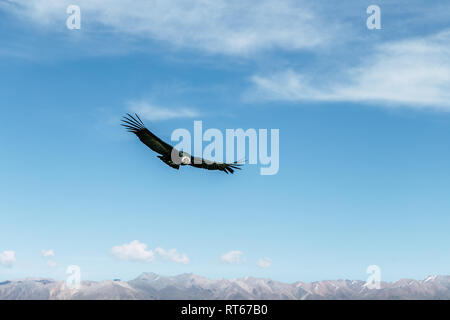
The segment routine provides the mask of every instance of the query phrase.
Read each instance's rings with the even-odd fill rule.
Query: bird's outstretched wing
[[[164,156],[170,156],[173,147],[159,138],[146,128],[144,124],[137,114],[135,114],[136,118],[129,114],[126,115],[128,116],[124,116],[122,120],[123,123],[121,125],[125,127],[128,131],[133,133],[147,146],[154,151]]]
[[[164,162],[173,168],[178,169],[180,165],[180,161],[183,156],[187,156],[191,160],[190,163],[186,163],[183,165],[190,165],[197,168],[201,168],[209,170],[218,170],[227,173],[234,173],[234,170],[240,170],[241,162],[225,163],[215,162],[192,156],[184,152],[180,152],[167,143],[163,141],[146,128],[144,124],[136,113],[134,117],[128,113],[127,116],[123,117],[121,125],[125,127],[128,131],[134,133],[140,140],[142,142],[152,150],[160,154],[159,158]],[[180,159],[172,160],[172,152],[181,158]]]
[[[230,163],[225,163],[215,162],[203,159],[204,158],[195,157],[191,157],[191,161],[190,165],[197,168],[201,168],[209,170],[217,170],[222,171],[228,174],[229,173],[233,174],[235,169],[236,170],[241,170],[240,166],[242,166],[242,163],[238,162],[238,161]]]

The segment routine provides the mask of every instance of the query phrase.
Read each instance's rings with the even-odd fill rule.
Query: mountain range
[[[69,299],[86,300],[159,299],[186,299],[201,300],[206,299],[217,300],[287,299],[291,300],[310,299],[326,299],[330,300],[341,299],[436,299],[446,300],[450,299],[450,276],[430,276],[423,280],[404,279],[394,282],[381,282],[379,289],[369,289],[362,280],[329,280],[306,283],[306,282],[285,283],[269,279],[248,277],[230,280],[224,279],[212,280],[193,274],[183,274],[176,276],[163,276],[152,273],[143,273],[134,280],[124,281],[117,279],[97,282],[91,281],[82,281],[78,289],[70,289],[64,281],[40,278],[29,278],[0,282],[0,300],[65,300]]]

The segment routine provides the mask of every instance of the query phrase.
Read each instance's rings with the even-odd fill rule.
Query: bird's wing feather
[[[128,131],[133,133],[147,146],[154,151],[162,155],[166,156],[171,154],[173,147],[159,138],[146,128],[142,121],[136,113],[136,118],[129,114],[122,119],[122,124]]]
[[[243,164],[238,162],[229,163],[225,163],[215,162],[203,159],[204,158],[195,157],[191,157],[191,161],[190,165],[197,168],[201,168],[209,170],[219,170],[224,172],[228,174],[229,173],[233,174],[235,169],[236,170],[241,170],[240,166]]]

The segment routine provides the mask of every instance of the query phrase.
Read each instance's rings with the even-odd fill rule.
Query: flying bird
[[[225,163],[215,162],[198,157],[194,157],[188,153],[180,151],[162,140],[146,128],[139,116],[136,113],[134,118],[131,114],[126,114],[128,115],[123,117],[121,125],[125,127],[127,131],[135,134],[140,140],[143,143],[152,150],[159,154],[158,158],[171,167],[178,170],[180,166],[184,166],[189,165],[197,168],[201,168],[209,170],[217,170],[233,174],[235,170],[240,170],[241,163],[237,162],[229,163]]]

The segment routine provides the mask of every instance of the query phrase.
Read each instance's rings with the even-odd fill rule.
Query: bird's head
[[[183,155],[181,158],[181,164],[184,165],[189,165],[191,162],[191,158],[189,156]]]

